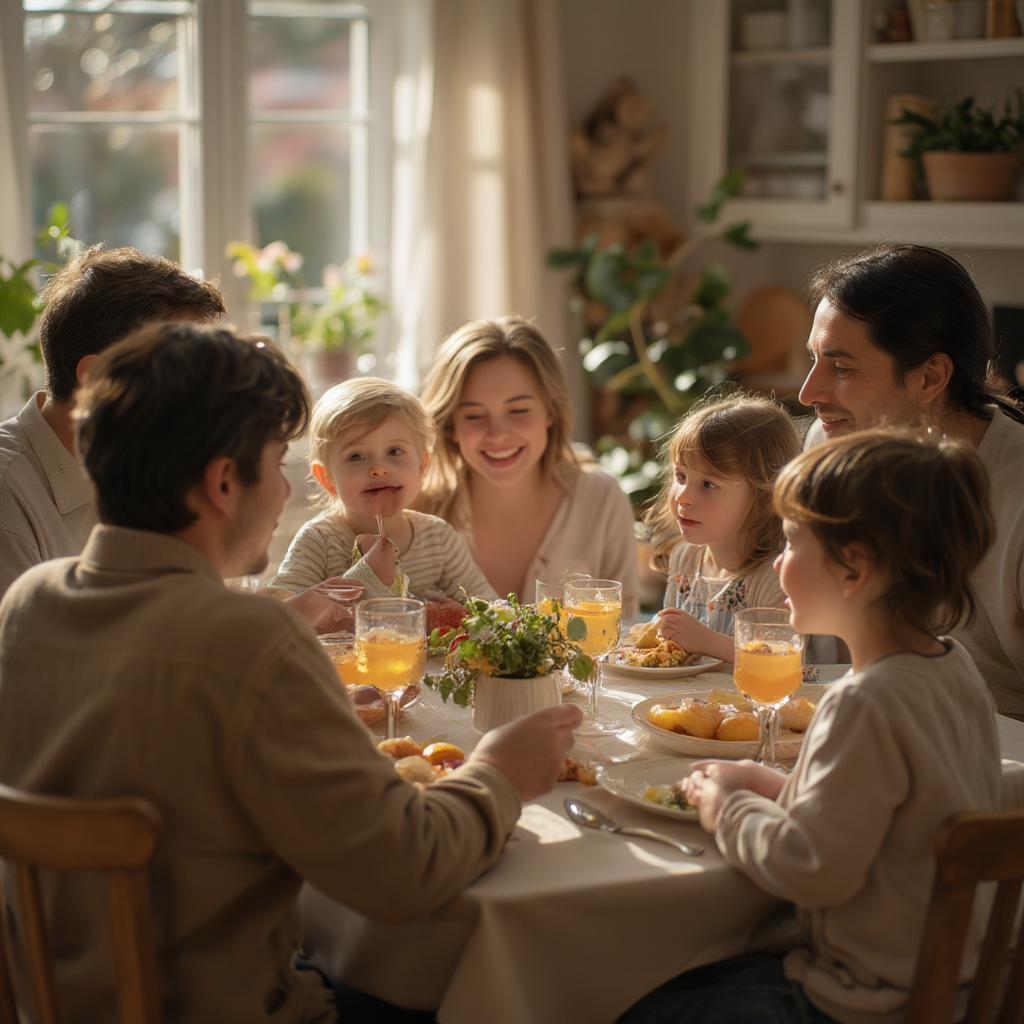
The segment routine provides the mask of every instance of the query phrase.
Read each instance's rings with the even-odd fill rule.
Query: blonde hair
[[[783,469],[775,486],[774,507],[778,515],[810,529],[831,561],[843,566],[850,545],[858,545],[889,573],[890,587],[880,600],[899,638],[915,632],[935,635],[974,618],[976,602],[969,579],[995,538],[995,525],[989,503],[989,478],[973,446],[964,440],[940,439],[899,429],[879,429],[847,435],[806,451]]]
[[[541,397],[552,419],[547,442],[540,464],[543,472],[564,488],[580,467],[571,446],[572,410],[567,384],[557,354],[533,325],[517,316],[468,322],[448,337],[441,347],[422,389],[422,401],[435,428],[438,441],[436,452],[427,470],[422,493],[415,507],[440,516],[458,527],[467,525],[469,513],[468,503],[467,470],[453,436],[453,418],[470,372],[481,363],[502,356],[511,357],[529,370],[538,383]]]
[[[421,402],[416,397],[389,381],[373,377],[360,377],[344,381],[328,389],[314,405],[310,421],[309,438],[309,462],[325,464],[331,445],[343,439],[357,440],[375,429],[392,415],[401,418],[412,431],[421,454],[432,451],[434,436],[432,424]],[[333,502],[328,494],[318,495],[321,504],[329,505]]]
[[[752,491],[751,506],[741,528],[740,546],[743,557],[742,569],[748,569],[776,555],[783,547],[781,521],[771,506],[774,481],[782,467],[800,452],[800,440],[793,422],[783,407],[771,399],[739,392],[725,397],[716,396],[700,404],[678,423],[666,446],[667,465],[665,482],[646,519],[654,527],[655,545],[652,562],[656,567],[665,568],[670,551],[680,542],[670,495],[676,465],[681,462],[705,467],[722,476],[746,481]]]

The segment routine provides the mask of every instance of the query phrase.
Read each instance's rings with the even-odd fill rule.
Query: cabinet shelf
[[[756,67],[778,65],[826,65],[831,61],[832,47],[805,47],[801,48],[772,49],[745,51],[734,51],[731,55],[732,65],[740,67]]]
[[[918,42],[877,44],[867,48],[867,62],[875,64],[896,63],[938,62],[960,60],[1003,58],[1024,58],[1024,37],[1001,39],[970,39],[941,42]]]
[[[780,151],[778,152],[752,153],[740,153],[735,155],[734,162],[744,167],[760,169],[825,169],[828,164],[828,155],[826,151],[798,151],[790,152]]]

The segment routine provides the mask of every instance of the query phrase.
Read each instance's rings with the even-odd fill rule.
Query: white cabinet
[[[867,243],[885,239],[949,245],[1024,248],[1024,202],[982,203],[891,202],[881,200],[882,159],[888,96],[916,92],[945,105],[972,94],[981,105],[1000,105],[1018,87],[1024,87],[1024,39],[956,39],[945,42],[875,43],[872,22],[881,5],[873,0],[788,0],[727,0],[692,0],[689,61],[690,193],[694,202],[702,201],[727,168],[741,166],[747,173],[744,195],[728,204],[729,218],[750,218],[755,235],[765,240]],[[794,33],[794,15],[805,16],[809,8],[813,16],[810,34],[805,20]]]

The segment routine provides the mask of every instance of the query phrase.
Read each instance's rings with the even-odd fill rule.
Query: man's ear
[[[201,498],[209,505],[219,512],[227,514],[234,510],[240,489],[236,463],[231,457],[223,456],[211,460],[205,468],[200,486]]]
[[[76,365],[76,378],[79,386],[83,385],[90,370],[95,363],[99,358],[98,354],[90,354],[81,357]]]
[[[922,405],[930,405],[941,397],[946,391],[953,374],[953,362],[949,355],[943,352],[933,354],[920,366],[915,369],[916,384],[915,388],[918,398]]]
[[[334,497],[337,497],[337,489],[333,480],[326,466],[315,460],[311,466],[313,476],[321,487],[329,494]]]

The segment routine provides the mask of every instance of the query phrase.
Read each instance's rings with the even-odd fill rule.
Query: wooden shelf
[[[730,58],[734,66],[745,67],[788,65],[828,65],[832,56],[832,47],[807,47],[803,48],[772,49],[744,51],[733,51]]]
[[[907,63],[1002,58],[1024,58],[1024,37],[990,39],[986,38],[955,40],[944,42],[920,42],[877,44],[867,48],[868,63]]]
[[[735,155],[734,162],[745,167],[764,169],[825,169],[828,164],[828,155],[826,151],[797,151],[791,152],[780,151],[761,153],[741,153]]]

